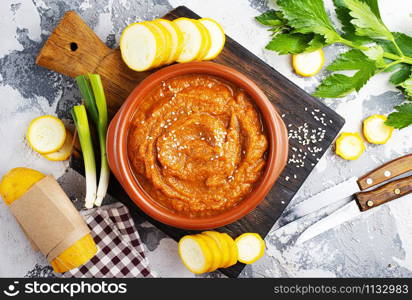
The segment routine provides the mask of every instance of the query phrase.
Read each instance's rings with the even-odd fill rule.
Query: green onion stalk
[[[71,112],[76,127],[80,142],[82,150],[85,168],[86,182],[86,187],[85,208],[92,208],[94,204],[96,197],[96,167],[93,146],[88,120],[86,109],[84,105],[78,105],[73,107]]]
[[[85,102],[85,105],[88,113],[97,128],[101,158],[101,165],[99,182],[97,190],[96,198],[94,202],[95,206],[100,206],[107,192],[110,175],[110,170],[108,165],[106,149],[106,136],[108,124],[108,117],[106,100],[102,82],[99,74],[90,74],[86,75],[81,75],[75,78]]]

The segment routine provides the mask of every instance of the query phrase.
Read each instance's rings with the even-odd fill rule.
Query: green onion
[[[98,120],[97,127],[99,139],[101,158],[101,169],[97,194],[95,205],[100,206],[107,192],[109,182],[110,174],[110,170],[108,165],[106,149],[106,139],[108,123],[108,117],[106,101],[105,95],[100,75],[96,74],[90,74],[89,77],[90,81],[95,97],[95,102],[97,107],[98,115]]]
[[[71,112],[73,117],[74,122],[76,126],[77,132],[79,137],[82,150],[85,168],[86,182],[86,187],[85,208],[92,208],[94,203],[96,199],[96,168],[94,152],[86,110],[84,105],[78,105],[73,107]]]
[[[106,136],[108,124],[108,115],[105,95],[100,75],[96,74],[90,74],[86,75],[82,75],[75,78],[84,99],[86,108],[89,115],[96,126],[99,140],[101,159],[101,166],[100,175],[96,198],[94,203],[96,206],[100,206],[107,192],[110,175],[110,171],[107,160],[106,147]]]

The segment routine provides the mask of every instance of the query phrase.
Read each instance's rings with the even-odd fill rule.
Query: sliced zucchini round
[[[235,241],[238,249],[238,260],[243,263],[247,264],[251,264],[258,260],[264,255],[265,247],[265,243],[261,236],[256,233],[245,233],[237,237]]]
[[[170,45],[170,54],[168,60],[164,63],[166,64],[170,64],[176,61],[180,54],[183,48],[183,35],[182,33],[176,24],[168,20],[164,19],[158,19],[154,21],[154,22],[158,23],[164,26],[164,27],[169,33],[171,38]]]
[[[223,49],[225,44],[226,36],[223,29],[219,23],[212,19],[208,18],[201,18],[203,19],[199,19],[199,21],[208,31],[211,38],[211,45],[208,52],[206,54],[203,58],[203,60],[211,60],[215,58],[220,54]]]
[[[122,58],[126,65],[133,70],[138,71],[145,71],[160,63],[163,54],[162,45],[162,40],[156,30],[151,27],[141,23],[133,23],[124,29],[120,38],[120,47]]]
[[[73,144],[74,140],[73,141],[73,136],[69,130],[66,130],[66,137],[65,141],[63,145],[58,151],[46,154],[42,154],[44,155],[42,156],[51,161],[62,161],[67,160],[70,156],[72,152],[73,148]]]
[[[41,154],[47,154],[59,150],[63,145],[65,141],[66,137],[66,130],[64,125],[62,121],[54,116],[47,115],[36,118],[32,120],[28,128],[26,136],[28,142],[31,147],[37,152]]]
[[[345,132],[340,135],[336,141],[336,154],[347,160],[355,160],[359,158],[365,150],[365,145],[361,137],[358,132],[352,133]]]
[[[363,133],[366,139],[369,143],[376,144],[384,144],[391,138],[394,128],[385,124],[387,117],[383,115],[378,115],[376,114],[369,117],[363,121]]]
[[[193,273],[198,274],[207,272],[210,268],[213,260],[213,256],[210,250],[207,246],[203,239],[200,239],[199,237],[191,235],[187,235],[180,240],[178,244],[178,249],[179,255],[187,269]]]
[[[204,32],[197,22],[193,20],[186,18],[179,18],[173,21],[179,28],[183,35],[183,49],[181,53],[177,59],[177,62],[183,63],[192,61],[198,58],[203,48],[204,42],[205,44],[204,37]]]
[[[156,62],[153,66],[153,68],[159,67],[165,64],[169,58],[169,57],[171,50],[170,43],[171,45],[171,36],[168,30],[161,24],[157,22],[153,21],[147,21],[142,23],[152,29],[159,38],[161,42],[158,45],[158,55],[159,55],[156,60]]]

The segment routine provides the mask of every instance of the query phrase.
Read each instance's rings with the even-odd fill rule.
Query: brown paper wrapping
[[[18,223],[20,226],[22,230],[26,236],[33,250],[37,252],[37,251],[41,251],[40,250],[34,242],[29,236],[20,223],[18,221]]]
[[[77,210],[55,179],[51,176],[47,176],[32,186],[24,195],[13,202],[10,206],[11,211],[18,221],[29,240],[33,248],[42,252],[50,262],[70,246],[90,232],[90,230]]]

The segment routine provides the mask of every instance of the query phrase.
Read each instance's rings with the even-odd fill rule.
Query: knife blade
[[[305,230],[297,239],[295,243],[297,246],[316,236],[328,230],[348,221],[353,218],[355,218],[362,213],[361,212],[356,201],[353,200],[326,217],[317,222]]]
[[[359,192],[354,195],[355,200],[353,200],[326,217],[308,227],[297,239],[295,243],[297,245],[301,244],[310,239],[324,232],[361,215],[365,211],[377,207],[385,203],[399,198],[412,192],[412,176],[408,176],[390,182],[370,191],[363,192]]]

